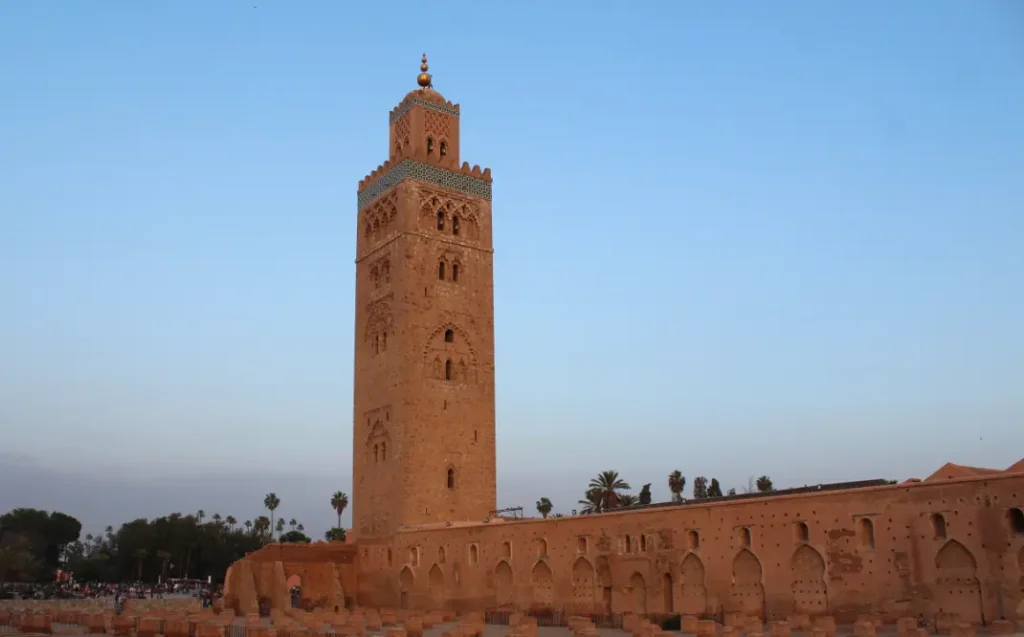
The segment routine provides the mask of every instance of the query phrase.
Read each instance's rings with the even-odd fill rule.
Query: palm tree
[[[197,511],[196,516],[198,518],[199,524],[202,524],[203,520],[205,516],[205,511],[201,509]]]
[[[276,530],[278,534],[278,539],[279,539],[284,530],[285,526],[285,522],[283,518],[277,520],[276,526]]]
[[[252,531],[253,523],[251,520],[246,520],[244,523],[245,528],[246,526],[247,532],[251,532]]]
[[[620,494],[618,506],[623,507],[633,506],[639,502],[638,496],[631,494]]]
[[[682,494],[686,483],[686,479],[678,468],[668,475],[668,485],[673,496],[673,501],[678,502],[682,502]]]
[[[586,491],[584,500],[579,500],[578,503],[581,507],[580,514],[595,514],[603,512],[602,505],[603,499],[600,489],[592,488]]]
[[[265,516],[258,516],[253,522],[254,531],[258,537],[266,538],[271,528],[270,519]]]
[[[222,521],[222,517],[220,513],[215,513],[212,517],[213,522],[219,526]]]
[[[290,526],[293,531],[298,523],[296,519],[292,518],[289,522],[289,526]]]
[[[165,579],[167,574],[167,568],[169,561],[172,557],[171,553],[165,550],[158,550],[156,554],[161,561],[161,575],[162,579]]]
[[[225,520],[229,527],[229,529],[233,531],[236,524],[237,524],[237,520],[231,515],[227,515],[229,516],[226,516]]]
[[[348,496],[344,492],[338,491],[333,494],[331,501],[331,508],[337,513],[338,519],[337,528],[341,528],[341,517],[343,512],[349,503]]]
[[[303,533],[304,531],[304,525],[300,523],[299,523],[296,528],[296,529],[299,533]]]
[[[757,491],[762,493],[769,492],[773,491],[773,483],[771,479],[767,475],[763,475],[756,479],[756,483]]]
[[[628,490],[631,488],[629,484],[623,480],[621,480],[617,471],[609,470],[602,472],[596,477],[590,481],[589,488],[599,490],[601,495],[601,510],[607,510],[619,506],[622,495],[618,492],[621,490]]]
[[[138,575],[137,580],[141,581],[142,579],[143,560],[148,554],[148,550],[141,548],[134,551],[134,555],[138,561]]]
[[[546,497],[542,497],[536,504],[537,511],[546,519],[550,513],[553,507],[552,502]]]
[[[270,521],[270,526],[274,527],[274,513],[280,504],[280,499],[272,492],[266,495],[264,501],[265,507],[271,512]]]

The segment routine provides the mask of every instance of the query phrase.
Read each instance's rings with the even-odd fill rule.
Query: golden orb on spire
[[[427,72],[429,68],[425,52],[422,57],[420,68],[421,72],[418,77],[417,80],[418,85],[422,88],[432,88],[432,76]]]

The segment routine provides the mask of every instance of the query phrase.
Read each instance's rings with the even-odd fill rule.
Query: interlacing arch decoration
[[[391,444],[391,439],[386,427],[378,418],[373,423],[367,436],[366,447],[366,456],[368,463],[379,463],[386,462],[389,457],[393,454],[394,450]]]
[[[421,219],[426,229],[473,241],[479,239],[479,218],[476,203],[472,201],[434,191],[420,188],[420,199]]]
[[[387,256],[378,260],[371,265],[370,272],[371,281],[374,289],[379,289],[390,284],[390,261]]]
[[[386,236],[392,231],[398,213],[397,192],[394,190],[388,194],[382,197],[367,209],[363,214],[363,233],[366,240],[374,243]]]
[[[411,131],[409,119],[409,115],[407,114],[397,120],[394,125],[394,134],[396,146],[394,150],[397,157],[403,155],[410,144]]]
[[[387,349],[387,339],[393,332],[393,319],[390,302],[381,302],[371,306],[364,331],[364,341],[370,348],[371,354],[376,355],[381,353]]]
[[[425,376],[437,380],[470,383],[476,382],[476,371],[478,367],[478,356],[465,330],[456,323],[448,322],[435,329],[427,339],[422,352],[422,360]]]

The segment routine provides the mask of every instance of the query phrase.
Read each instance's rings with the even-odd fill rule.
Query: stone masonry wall
[[[466,609],[544,607],[579,611],[708,614],[735,612],[781,619],[795,612],[832,615],[850,621],[859,613],[874,612],[898,616],[951,613],[971,622],[1024,618],[1024,530],[1014,527],[1011,510],[1024,506],[1024,474],[981,479],[928,482],[816,494],[775,497],[543,520],[505,521],[401,532],[389,541],[360,546],[359,602],[363,605]]]

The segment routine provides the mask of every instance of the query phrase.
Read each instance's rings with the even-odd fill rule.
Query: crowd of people
[[[141,582],[116,584],[112,583],[84,583],[64,581],[44,584],[7,584],[0,588],[0,599],[44,600],[51,599],[88,599],[111,598],[115,609],[120,610],[125,601],[133,599],[154,599],[192,597],[200,598],[204,608],[212,605],[213,600],[222,596],[221,586],[208,585],[195,581],[164,582],[157,584],[149,584]]]

